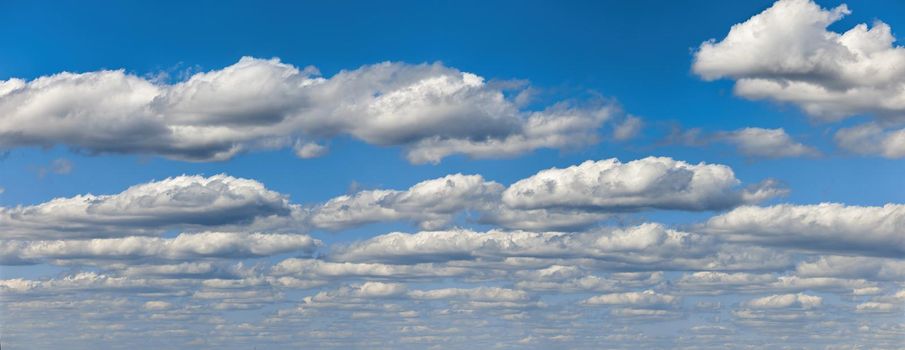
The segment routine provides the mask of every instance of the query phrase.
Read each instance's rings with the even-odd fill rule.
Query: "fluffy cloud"
[[[231,177],[224,174],[209,177],[193,176],[180,176],[133,186],[120,193],[111,195],[80,195],[68,198],[59,198],[37,205],[0,208],[0,239],[41,239],[102,237],[132,234],[155,234],[170,227],[205,227],[249,223],[260,217],[288,215],[291,209],[286,197],[278,193],[268,190],[258,181]]]
[[[767,182],[758,188],[743,190],[737,188],[740,183],[729,166],[703,163],[692,164],[663,157],[650,157],[623,163],[616,159],[589,161],[563,169],[555,168],[542,171],[531,177],[518,181],[503,192],[503,203],[517,209],[568,208],[580,209],[587,208],[609,211],[635,211],[649,208],[683,210],[716,210],[730,208],[740,204],[761,200],[784,193]]]
[[[32,263],[57,260],[136,260],[140,259],[161,260],[183,260],[204,258],[208,257],[233,259],[264,256],[292,252],[311,253],[322,243],[306,235],[281,234],[205,232],[202,233],[182,234],[172,238],[142,237],[138,236],[119,238],[80,240],[34,241],[3,241],[0,250],[0,264]]]
[[[855,252],[878,255],[900,256],[905,250],[905,237],[901,233],[901,228],[905,226],[905,206],[894,204],[877,207],[848,206],[834,203],[824,203],[816,205],[794,205],[788,204],[766,207],[744,206],[710,219],[702,226],[702,230],[733,241],[786,246],[812,250],[821,250]]]
[[[625,163],[612,159],[586,163],[564,169],[548,169],[515,183],[508,188],[477,175],[456,174],[420,182],[405,190],[367,190],[334,198],[321,204],[303,206],[289,202],[287,196],[270,190],[257,181],[220,174],[208,177],[183,175],[133,186],[119,193],[107,195],[88,194],[56,199],[30,206],[0,207],[0,240],[41,240],[116,237],[132,235],[157,235],[169,230],[274,231],[321,229],[338,231],[374,222],[405,221],[415,223],[423,229],[439,229],[450,226],[463,213],[466,220],[509,228],[533,230],[575,230],[585,228],[614,214],[651,208],[685,210],[723,209],[776,196],[785,193],[768,180],[746,189],[738,189],[740,182],[729,167],[716,164],[690,164],[668,158],[647,158]]]
[[[355,194],[333,198],[313,211],[309,221],[316,227],[335,230],[371,222],[402,220],[416,221],[423,228],[438,228],[447,225],[454,215],[466,209],[473,208],[477,209],[496,203],[503,186],[495,182],[485,181],[480,175],[469,175],[455,174],[441,178],[420,182],[406,191],[384,190],[361,191]]]
[[[244,57],[238,62],[225,68],[196,74],[176,84],[162,84],[117,70],[80,73],[61,73],[26,81],[19,79],[0,80],[0,147],[47,146],[59,144],[93,153],[142,153],[195,161],[224,160],[246,150],[291,147],[303,158],[326,154],[326,147],[312,142],[346,134],[374,145],[405,145],[410,160],[417,163],[438,161],[452,153],[480,157],[495,157],[517,154],[540,148],[581,147],[598,141],[598,131],[619,109],[600,102],[580,106],[560,104],[538,111],[523,110],[500,89],[486,83],[482,77],[438,64],[381,63],[341,72],[329,78],[321,77],[315,68],[300,69],[275,59],[268,60]]]
[[[625,163],[615,159],[588,162],[564,169],[548,169],[515,183],[507,188],[496,182],[485,180],[481,176],[456,174],[421,182],[404,191],[396,190],[368,190],[334,198],[323,204],[313,207],[306,221],[313,227],[331,230],[339,230],[373,222],[402,220],[416,223],[423,229],[438,229],[448,226],[458,213],[476,214],[478,223],[502,226],[508,228],[532,230],[568,230],[581,229],[617,213],[650,209],[702,210],[730,208],[743,203],[754,202],[786,193],[769,180],[745,189],[738,189],[740,182],[729,167],[716,164],[690,164],[664,157],[642,159]]]
[[[902,120],[905,108],[905,49],[893,45],[895,40],[888,25],[877,20],[872,27],[860,23],[842,34],[826,30],[828,26],[851,12],[845,4],[826,11],[810,0],[780,0],[768,9],[744,22],[734,25],[722,41],[711,40],[702,44],[694,56],[693,71],[705,79],[731,78],[736,81],[735,94],[752,99],[768,99],[796,104],[813,117],[822,120],[835,120],[854,115],[868,113],[884,119]]]
[[[750,127],[734,131],[719,134],[718,138],[723,141],[727,142],[736,146],[740,153],[747,156],[773,158],[807,156],[816,156],[820,153],[815,149],[795,141],[786,133],[784,129],[769,129]]]

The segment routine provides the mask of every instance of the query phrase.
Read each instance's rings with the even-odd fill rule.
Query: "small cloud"
[[[73,164],[70,160],[63,158],[58,158],[53,160],[49,166],[43,166],[38,169],[38,177],[43,178],[50,173],[54,174],[63,175],[71,173],[74,168]]]
[[[641,130],[643,126],[643,122],[641,118],[634,116],[628,116],[623,122],[616,126],[613,132],[613,138],[618,141],[624,141],[632,138],[636,136]]]

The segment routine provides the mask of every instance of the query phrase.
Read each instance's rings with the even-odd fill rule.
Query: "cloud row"
[[[729,167],[717,164],[692,164],[667,158],[651,157],[624,163],[614,159],[588,162],[564,169],[547,169],[507,187],[478,175],[456,174],[421,182],[406,190],[367,190],[334,198],[322,204],[304,205],[290,203],[288,197],[268,189],[260,182],[223,175],[175,177],[134,186],[114,195],[85,195],[56,199],[35,205],[0,208],[1,239],[95,238],[137,235],[158,235],[167,230],[258,230],[305,231],[317,229],[337,231],[375,222],[402,221],[413,222],[426,229],[436,229],[450,226],[460,214],[474,213],[476,222],[523,229],[561,229],[585,227],[618,213],[655,209],[700,211],[728,209],[743,204],[754,203],[784,194],[785,190],[768,181],[744,188]]]
[[[438,64],[379,63],[337,73],[326,79],[313,66],[302,69],[274,59],[244,57],[232,66],[192,75],[183,81],[169,84],[114,70],[74,73],[65,72],[29,80],[15,79],[0,81],[0,148],[63,145],[90,153],[139,153],[192,161],[225,160],[248,150],[292,147],[301,158],[319,157],[327,152],[326,142],[338,135],[348,135],[369,144],[403,146],[411,163],[437,162],[453,153],[482,158],[514,155],[540,148],[576,148],[599,142],[599,131],[607,121],[622,119],[617,106],[603,101],[561,102],[536,111],[522,108],[524,98],[516,98],[523,87],[511,91],[510,84],[487,83],[482,77]],[[630,119],[618,134],[625,139],[637,129],[635,119]]]

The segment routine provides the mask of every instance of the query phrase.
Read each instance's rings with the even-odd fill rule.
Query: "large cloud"
[[[80,195],[68,198],[59,198],[37,205],[0,208],[0,239],[35,239],[82,238],[120,236],[132,234],[155,234],[172,227],[204,227],[251,223],[257,218],[289,215],[292,210],[287,198],[283,195],[269,190],[257,181],[222,175],[215,175],[210,177],[194,176],[180,176],[133,186],[120,193],[111,195]]]
[[[772,100],[797,104],[813,117],[823,120],[834,120],[857,114],[871,113],[881,118],[902,120],[905,115],[905,48],[893,45],[895,40],[888,25],[878,21],[870,28],[862,23],[841,34],[826,29],[851,11],[843,4],[828,11],[809,0],[780,0],[768,9],[744,22],[734,25],[724,39],[706,41],[695,54],[693,71],[705,79],[730,78],[736,80],[735,93],[747,98]]]
[[[413,163],[436,162],[451,154],[464,154],[476,157],[496,157],[517,154],[539,148],[560,148],[584,146],[598,141],[598,129],[619,110],[607,103],[559,104],[537,111],[524,110],[499,87],[486,83],[482,77],[438,64],[381,63],[341,72],[329,78],[321,77],[313,67],[302,70],[274,59],[267,60],[244,57],[238,62],[222,69],[196,74],[176,84],[161,84],[118,70],[81,73],[61,73],[30,80],[12,79],[0,82],[0,148],[63,145],[93,153],[131,153],[154,154],[177,159],[200,161],[228,159],[240,152],[255,149],[295,147],[300,157],[314,157],[326,153],[325,146],[315,143],[343,134],[377,145],[404,145],[408,150],[408,157]]]
[[[503,202],[513,208],[524,209],[561,208],[602,210],[607,211],[635,211],[649,208],[683,210],[719,210],[733,207],[743,203],[754,202],[784,193],[766,183],[758,188],[743,191],[737,188],[740,183],[729,166],[714,164],[691,164],[665,157],[650,157],[623,163],[616,159],[589,161],[563,169],[555,168],[542,171],[531,177],[519,181],[510,186],[503,194]]]
[[[701,227],[704,231],[720,235],[726,239],[733,241],[785,246],[811,250],[823,250],[849,252],[876,255],[901,256],[905,251],[905,237],[902,233],[902,229],[905,225],[905,206],[891,203],[881,207],[848,206],[831,202],[815,205],[794,205],[788,204],[765,207],[746,206],[737,208],[727,213],[711,218]]]

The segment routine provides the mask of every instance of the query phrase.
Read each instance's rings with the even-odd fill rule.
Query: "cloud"
[[[869,155],[879,155],[888,158],[900,158],[905,157],[905,129],[888,130],[875,123],[868,123],[848,128],[843,128],[837,131],[834,136],[834,140],[839,147],[851,153]]]
[[[734,131],[721,133],[717,136],[720,140],[732,144],[744,155],[754,157],[777,158],[785,157],[816,156],[821,153],[813,148],[794,141],[782,128],[774,129],[767,129],[761,128],[749,127]]]
[[[371,190],[334,198],[314,209],[310,218],[311,224],[320,228],[336,230],[373,222],[403,220],[414,221],[424,228],[438,228],[449,224],[455,214],[467,209],[479,209],[498,201],[499,194],[503,189],[502,185],[492,181],[485,181],[480,175],[469,175],[456,174],[421,182],[404,191],[386,190]]]
[[[851,11],[843,4],[827,11],[810,0],[780,0],[764,11],[739,24],[733,25],[724,39],[704,42],[695,54],[692,70],[706,80],[729,78],[735,80],[735,94],[752,99],[765,99],[796,104],[810,115],[819,120],[830,121],[861,114],[872,114],[884,120],[902,120],[905,104],[905,49],[893,45],[895,40],[888,25],[877,20],[871,28],[862,23],[841,34],[826,29]]]
[[[650,308],[663,307],[670,307],[679,302],[679,298],[671,295],[657,293],[652,290],[646,290],[642,292],[613,293],[595,296],[582,301],[582,304],[591,306],[596,305],[628,305],[638,307]]]
[[[652,209],[697,210],[713,210],[730,208],[740,204],[755,202],[783,194],[785,190],[777,187],[774,182],[768,180],[745,189],[739,189],[740,182],[729,167],[716,164],[690,164],[664,157],[642,159],[623,164],[616,158],[594,162],[590,161],[564,169],[548,169],[515,183],[507,188],[497,182],[489,181],[478,175],[455,174],[418,183],[406,190],[368,190],[333,198],[325,203],[312,208],[307,222],[313,227],[336,231],[369,223],[388,221],[410,221],[427,230],[435,230],[450,226],[459,213],[473,214],[472,219],[479,223],[526,230],[575,230],[587,227],[614,214]]]
[[[35,263],[59,260],[187,260],[210,257],[234,259],[265,256],[291,252],[311,253],[322,243],[306,235],[279,234],[208,232],[200,233],[184,233],[172,238],[144,237],[131,237],[83,240],[33,241],[3,241],[3,246],[0,250],[0,264],[23,263]]]
[[[793,294],[772,295],[747,301],[743,304],[747,307],[755,309],[772,309],[787,308],[810,309],[821,306],[823,299],[818,296],[814,296],[801,293]]]
[[[867,288],[875,288],[878,284],[862,279],[853,279],[829,277],[803,277],[795,275],[779,275],[772,273],[731,272],[711,271],[699,271],[682,275],[675,283],[676,288],[683,293],[695,295],[714,295],[738,293],[786,292],[813,291],[818,291],[840,293],[852,295],[857,291]]]
[[[905,226],[905,206],[896,204],[888,204],[882,207],[850,206],[834,203],[824,203],[815,205],[796,205],[786,204],[767,207],[744,206],[710,219],[700,229],[732,241],[792,247],[807,250],[849,252],[865,254],[897,256],[905,252],[905,238],[902,237],[900,228]]]
[[[409,264],[421,262],[443,262],[460,260],[497,259],[512,257],[551,258],[555,259],[570,258],[587,258],[618,261],[639,264],[662,262],[683,257],[701,256],[713,249],[712,243],[705,238],[694,234],[669,229],[657,224],[644,224],[624,229],[604,228],[582,233],[535,232],[521,231],[491,231],[482,233],[466,230],[432,231],[409,234],[396,232],[345,245],[334,247],[329,258],[338,261],[376,261]]]
[[[366,190],[333,198],[321,204],[302,205],[291,203],[286,195],[268,189],[260,182],[221,174],[207,177],[184,175],[132,186],[119,193],[106,195],[84,194],[28,206],[0,207],[0,240],[42,240],[120,237],[135,235],[158,235],[168,230],[194,231],[211,230],[244,232],[267,231],[287,232],[320,229],[339,231],[371,223],[398,221],[411,222],[426,230],[436,230],[452,226],[457,220],[525,230],[577,230],[588,227],[615,214],[651,209],[704,210],[724,209],[781,195],[786,192],[769,180],[745,189],[736,188],[741,184],[728,166],[702,163],[694,165],[668,158],[646,158],[622,164],[617,158],[587,163],[564,169],[547,169],[507,187],[478,175],[453,174],[420,182],[405,190]],[[599,181],[586,181],[599,175]]]
[[[310,259],[290,258],[275,264],[272,268],[271,274],[275,276],[294,276],[307,279],[321,279],[325,280],[348,277],[370,278],[374,279],[383,278],[395,280],[421,278],[439,278],[463,276],[477,274],[474,270],[466,267],[448,266],[428,263],[409,265],[399,265],[375,263],[334,262]]]
[[[643,122],[641,118],[633,116],[627,116],[623,121],[614,128],[613,133],[613,137],[615,140],[622,141],[630,139],[636,136],[641,130],[643,126]]]
[[[894,258],[885,258],[854,256],[840,256],[830,255],[828,256],[823,256],[811,261],[803,261],[796,266],[796,274],[805,277],[826,277],[855,278],[884,281],[901,281],[905,280],[905,261]]]
[[[328,150],[317,141],[344,134],[374,145],[397,145],[405,147],[408,159],[414,163],[435,162],[453,154],[481,157],[511,156],[540,148],[565,148],[580,147],[599,142],[597,130],[619,111],[610,103],[557,104],[538,111],[524,110],[499,87],[486,83],[482,77],[438,64],[380,63],[342,71],[329,78],[321,77],[315,68],[301,69],[274,59],[243,57],[239,62],[219,70],[197,73],[178,83],[168,84],[136,76],[120,70],[79,73],[64,72],[31,80],[11,79],[0,82],[0,148],[63,145],[90,153],[124,153],[153,154],[175,159],[194,161],[224,160],[249,150],[294,147],[299,157],[308,158],[323,155]]]
[[[649,157],[622,164],[618,159],[590,161],[563,169],[557,168],[548,169],[513,184],[503,192],[503,202],[512,208],[525,209],[560,208],[611,211],[636,211],[646,209],[696,210],[719,210],[772,197],[785,192],[774,188],[768,182],[756,189],[740,190],[736,187],[741,183],[728,166],[716,164],[691,164],[665,157]]]
[[[288,215],[291,210],[288,200],[284,195],[269,190],[257,181],[232,177],[222,174],[209,177],[195,176],[180,176],[133,186],[117,194],[109,195],[80,195],[68,198],[58,198],[37,205],[0,208],[0,239],[62,239],[125,236],[131,234],[156,234],[171,227],[207,227],[234,224],[249,224],[257,218]]]
[[[411,298],[423,300],[450,299],[464,299],[476,301],[495,302],[521,302],[529,300],[530,296],[524,291],[494,287],[478,287],[469,289],[465,288],[450,288],[427,290],[414,290],[407,293]]]

